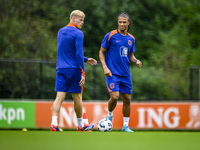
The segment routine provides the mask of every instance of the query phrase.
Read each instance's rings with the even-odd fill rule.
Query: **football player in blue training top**
[[[71,93],[74,101],[74,109],[77,117],[78,127],[77,131],[86,131],[92,129],[95,125],[88,125],[83,123],[82,114],[82,98],[83,86],[85,82],[85,76],[84,61],[92,65],[96,65],[97,61],[92,58],[88,58],[84,57],[83,50],[83,40],[84,36],[82,30],[78,30],[83,26],[85,15],[82,11],[78,10],[73,10],[70,15],[70,23],[66,26],[60,29],[57,36],[58,47],[57,48],[57,55],[56,76],[55,91],[57,91],[57,95],[52,107],[52,116],[51,131],[61,131],[58,126],[57,118],[62,104],[65,98],[67,92]]]
[[[110,98],[108,102],[108,112],[107,119],[108,119],[112,122],[113,115],[113,111],[116,107],[119,96],[119,93],[121,93],[123,102],[123,126],[122,131],[125,132],[134,132],[128,127],[129,123],[131,107],[132,82],[131,78],[130,67],[130,62],[135,63],[138,67],[142,67],[142,62],[139,60],[134,56],[135,48],[135,39],[128,31],[132,22],[129,17],[130,16],[126,13],[124,12],[118,15],[118,29],[112,31],[106,34],[101,45],[100,51],[99,52],[99,56],[106,78],[107,87],[110,94]],[[106,56],[105,58],[105,54],[106,52]]]

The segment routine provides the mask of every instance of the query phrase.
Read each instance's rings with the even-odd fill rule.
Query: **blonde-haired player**
[[[83,41],[84,35],[82,31],[80,30],[84,22],[85,15],[82,11],[78,10],[73,10],[70,15],[70,23],[66,26],[60,29],[58,33],[57,40],[58,41],[57,54],[56,76],[55,91],[57,91],[57,95],[52,107],[52,116],[51,131],[61,131],[58,126],[58,120],[57,122],[59,112],[62,104],[65,98],[67,92],[72,94],[74,102],[74,109],[77,117],[78,127],[77,131],[86,131],[91,129],[95,126],[93,124],[89,125],[83,123],[82,114],[82,98],[83,86],[85,82],[85,76],[84,61],[92,65],[96,65],[97,61],[92,58],[88,58],[84,57],[83,50]]]

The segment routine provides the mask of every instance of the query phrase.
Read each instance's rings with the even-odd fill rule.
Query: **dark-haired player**
[[[110,98],[108,102],[108,112],[107,119],[111,120],[112,122],[113,115],[113,111],[116,107],[119,96],[119,93],[121,93],[123,102],[123,126],[122,131],[125,132],[134,132],[128,127],[130,117],[131,105],[130,106],[132,90],[132,85],[130,69],[130,62],[135,63],[139,67],[143,66],[142,65],[141,61],[137,59],[134,55],[135,49],[135,39],[128,31],[132,22],[129,17],[130,16],[126,13],[124,12],[118,15],[118,29],[112,31],[106,34],[101,45],[101,47],[99,53],[99,57],[103,67],[106,78],[107,87],[110,94]],[[105,54],[106,52],[106,56],[105,58]]]

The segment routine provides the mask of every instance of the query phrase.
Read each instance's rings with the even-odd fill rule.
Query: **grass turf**
[[[124,133],[120,131],[116,131],[106,132],[105,133],[96,131],[90,132],[65,131],[61,132],[39,131],[34,130],[25,132],[17,130],[0,130],[0,149],[3,150],[59,150],[63,149],[74,150],[103,150],[101,149],[110,150],[121,150],[125,149],[134,150],[200,150],[200,132],[185,132],[187,131],[182,132],[178,131],[179,132],[173,131],[136,131],[133,133]]]

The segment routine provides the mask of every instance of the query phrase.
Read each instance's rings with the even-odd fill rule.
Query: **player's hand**
[[[96,60],[92,58],[88,58],[88,60],[89,61],[85,62],[93,66],[97,64],[97,61]]]
[[[104,71],[105,76],[109,76],[112,77],[112,74],[110,70],[106,67],[105,66]]]
[[[138,59],[136,64],[138,67],[142,67],[142,62],[139,60]]]
[[[81,76],[81,81],[80,79],[79,85],[82,86],[85,84],[85,76]]]

